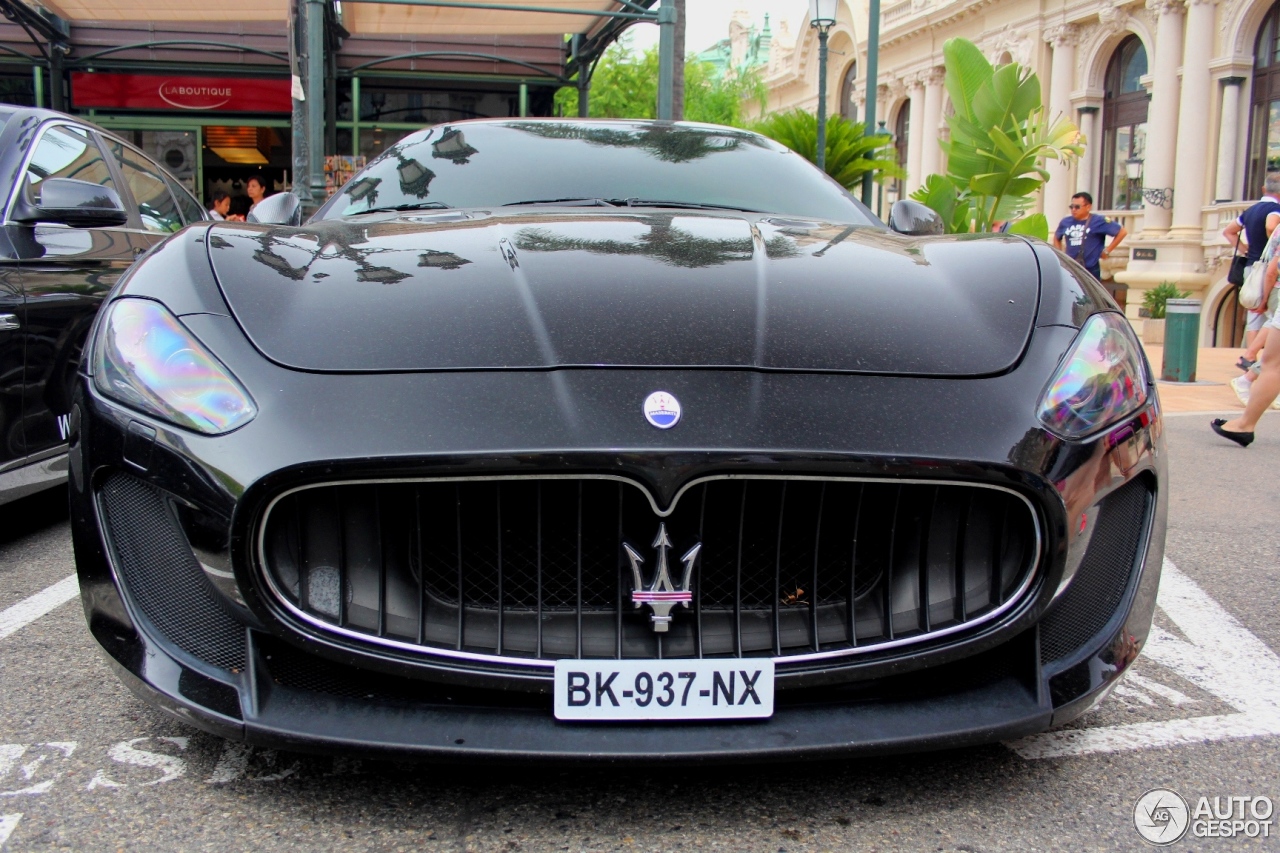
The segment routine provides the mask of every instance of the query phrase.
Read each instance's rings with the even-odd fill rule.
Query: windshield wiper
[[[750,213],[760,213],[765,212],[732,205],[722,205],[706,203],[630,198],[625,199],[610,199],[606,201],[619,206],[636,207],[659,207],[689,209],[726,210]]]
[[[566,198],[540,199],[519,201],[505,204],[502,206],[545,205],[586,206],[611,206],[613,201],[594,197],[570,197]]]
[[[363,214],[386,212],[395,212],[432,209],[450,209],[450,206],[441,202],[431,201],[425,202],[418,202],[371,208],[358,213]]]

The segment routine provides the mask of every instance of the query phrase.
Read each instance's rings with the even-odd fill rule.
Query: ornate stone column
[[[1194,1],[1183,56],[1185,7],[1182,0],[1147,0],[1147,8],[1158,16],[1151,79],[1152,97],[1148,114],[1146,158],[1143,171],[1144,227],[1132,242],[1131,252],[1142,252],[1142,258],[1132,257],[1125,269],[1116,273],[1116,279],[1129,285],[1126,314],[1137,319],[1145,291],[1165,281],[1175,282],[1195,298],[1203,298],[1212,280],[1206,270],[1201,221],[1207,169],[1205,159],[1212,118],[1208,113],[1208,87],[1212,85],[1209,64],[1212,48],[1214,14],[1212,4]],[[1212,311],[1202,312],[1201,341],[1211,325]],[[1178,65],[1187,62],[1179,83]],[[1177,227],[1170,230],[1177,204]]]
[[[925,87],[923,78],[918,75],[909,80],[909,102],[907,158],[906,166],[908,173],[906,188],[909,193],[923,185],[922,160],[924,131]]]
[[[1240,190],[1235,167],[1238,142],[1240,97],[1244,77],[1232,76],[1221,79],[1223,85],[1221,114],[1219,125],[1218,153],[1216,177],[1215,202],[1233,201]]]
[[[1177,70],[1182,58],[1184,7],[1182,0],[1147,0],[1147,6],[1158,18],[1152,70],[1154,85],[1149,109],[1145,162],[1143,172],[1144,204],[1144,235],[1148,237],[1160,236],[1167,232],[1172,220],[1171,196],[1174,188],[1176,146],[1178,135],[1178,109],[1180,90]],[[1206,116],[1189,116],[1189,123],[1202,131]],[[1212,34],[1212,25],[1207,31]]]
[[[1098,148],[1100,139],[1097,135],[1097,119],[1099,108],[1095,106],[1083,106],[1078,109],[1080,129],[1086,144],[1086,151],[1081,160],[1077,188],[1091,193],[1097,201],[1100,197],[1100,189],[1095,166],[1098,160]]]
[[[1210,100],[1212,81],[1209,66],[1213,51],[1215,0],[1189,0],[1183,61],[1174,185],[1175,189],[1172,236],[1188,239],[1199,238],[1202,232],[1202,209],[1205,203],[1205,189],[1207,178],[1207,157],[1210,128]]]
[[[935,67],[926,72],[924,79],[925,86],[923,115],[921,125],[921,162],[918,179],[921,183],[930,174],[939,172],[941,167],[941,150],[938,143],[942,117],[943,85],[945,74],[944,69]]]
[[[1075,47],[1078,36],[1077,28],[1069,23],[1049,27],[1044,34],[1044,38],[1053,48],[1050,72],[1048,115],[1052,121],[1061,116],[1074,120],[1071,96],[1074,82],[1075,60]],[[1067,214],[1070,197],[1076,190],[1072,183],[1071,169],[1060,161],[1050,159],[1045,164],[1050,176],[1043,193],[1044,212],[1052,222]]]

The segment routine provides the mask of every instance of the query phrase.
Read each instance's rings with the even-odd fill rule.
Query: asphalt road
[[[1145,847],[1133,825],[1135,802],[1151,788],[1170,787],[1195,807],[1199,797],[1280,797],[1279,621],[1280,541],[1276,532],[1280,419],[1265,421],[1256,443],[1245,451],[1209,433],[1206,416],[1169,417],[1172,487],[1168,557],[1173,564],[1157,616],[1160,631],[1117,694],[1066,732],[980,748],[907,757],[712,769],[504,769],[363,762],[245,750],[162,717],[134,698],[111,674],[85,627],[78,601],[64,604],[6,636],[0,624],[0,834],[7,850],[436,850],[443,851],[712,849],[764,851],[873,850],[951,851],[1136,850]],[[55,496],[0,507],[0,611],[66,578],[73,569],[66,513]],[[1280,813],[1273,815],[1277,838],[1184,838],[1170,850],[1280,849]]]

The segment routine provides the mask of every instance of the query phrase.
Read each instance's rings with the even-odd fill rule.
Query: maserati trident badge
[[[669,571],[668,552],[672,545],[665,529],[665,524],[661,524],[652,546],[658,550],[658,566],[652,583],[647,589],[644,584],[641,567],[645,560],[630,544],[624,543],[624,548],[629,558],[633,579],[631,599],[636,609],[647,603],[652,611],[651,621],[655,632],[667,632],[672,619],[671,610],[678,605],[690,606],[692,599],[691,585],[693,568],[701,548],[701,543],[694,545],[679,560],[684,566],[683,578],[678,588],[674,585]]]
[[[677,399],[669,393],[664,391],[656,391],[649,395],[644,402],[643,411],[646,419],[651,425],[660,429],[669,429],[675,426],[681,417],[681,406]]]

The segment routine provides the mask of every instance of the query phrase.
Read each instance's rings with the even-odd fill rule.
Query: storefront
[[[55,69],[47,60],[54,54],[13,23],[0,20],[0,102],[60,108],[87,118],[133,142],[167,167],[206,203],[218,190],[243,197],[247,178],[260,172],[277,192],[293,187],[292,94],[284,13],[278,22],[137,24],[129,21],[76,23],[67,33],[67,48]],[[566,84],[567,47],[562,35],[478,37],[372,33],[348,35],[334,52],[327,80],[326,162],[335,170],[326,180],[334,189],[355,169],[410,132],[427,125],[471,118],[553,114],[555,90]]]

